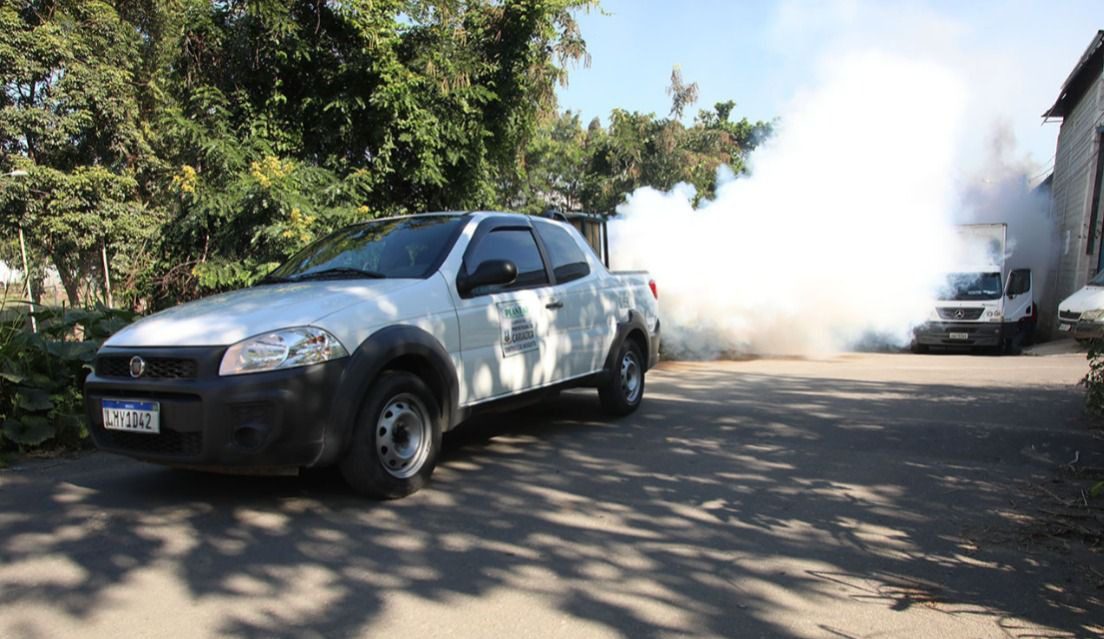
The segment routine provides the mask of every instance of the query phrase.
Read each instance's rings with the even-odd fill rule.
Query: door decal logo
[[[507,357],[539,349],[535,327],[525,306],[517,302],[503,302],[498,304],[501,326],[503,355]]]

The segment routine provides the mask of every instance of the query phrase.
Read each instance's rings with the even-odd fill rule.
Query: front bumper
[[[1059,318],[1058,325],[1059,335],[1067,335],[1076,339],[1095,339],[1104,338],[1104,323],[1099,323],[1094,321],[1076,320],[1068,320]]]
[[[975,322],[928,322],[916,328],[914,333],[916,344],[926,346],[965,347],[976,347],[999,346],[1008,338],[1014,335],[1019,328],[1017,323]]]
[[[85,405],[94,442],[100,449],[158,463],[211,468],[283,469],[311,465],[321,456],[331,427],[334,397],[346,365],[347,358],[316,365],[262,373],[220,377],[217,370],[226,347],[168,348],[114,348],[101,349],[95,370],[84,383]],[[152,434],[110,430],[103,427],[102,399],[135,399],[160,403],[160,433]],[[127,360],[137,354],[148,361],[157,376],[133,378],[107,363]]]

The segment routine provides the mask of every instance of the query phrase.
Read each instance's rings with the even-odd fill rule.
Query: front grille
[[[1059,311],[1059,318],[1064,320],[1075,321],[1079,320],[1081,314],[1080,312],[1066,311]]]
[[[194,360],[179,358],[150,357],[145,359],[146,365],[142,378],[159,379],[194,379],[197,375],[197,365]],[[105,356],[97,359],[96,366],[96,374],[102,377],[130,377],[130,356]]]
[[[976,320],[980,318],[984,310],[984,307],[938,307],[937,310],[940,318],[947,320]]]
[[[198,456],[202,450],[202,432],[180,432],[172,430],[164,430],[156,434],[137,433],[114,431],[100,428],[101,436],[107,445],[114,448],[137,452],[165,455]]]

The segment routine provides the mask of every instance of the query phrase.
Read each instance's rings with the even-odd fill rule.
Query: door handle
[[[552,310],[562,309],[564,305],[561,301],[555,300],[546,303],[546,308]]]

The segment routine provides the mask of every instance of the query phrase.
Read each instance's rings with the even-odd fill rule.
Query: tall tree
[[[717,103],[712,109],[700,111],[691,126],[686,126],[678,119],[684,109],[696,100],[697,86],[684,81],[677,66],[671,79],[672,117],[658,119],[654,114],[612,109],[606,129],[597,118],[583,131],[578,116],[568,112],[544,120],[528,147],[523,165],[524,179],[512,186],[514,194],[513,207],[529,211],[539,211],[551,207],[612,214],[628,193],[645,185],[668,190],[681,181],[695,186],[698,199],[715,195],[718,166],[725,165],[738,174],[747,172],[746,158],[771,132],[771,123],[745,119],[730,120],[736,102],[728,101]]]
[[[219,287],[247,283],[306,240],[343,222],[371,215],[497,206],[504,200],[503,184],[516,184],[520,157],[541,115],[554,109],[554,85],[564,78],[565,65],[586,55],[571,10],[591,4],[584,0],[468,0],[348,0],[340,3],[311,0],[234,0],[213,4],[205,0],[185,0],[183,23],[161,113],[162,155],[174,163],[175,219],[166,235],[175,263],[162,264],[167,291],[179,290],[193,274],[200,285]]]
[[[49,255],[73,306],[85,301],[84,285],[91,281],[105,283],[103,268],[105,256],[132,255],[152,235],[153,227],[140,194],[138,178],[152,160],[134,72],[141,61],[141,35],[109,3],[92,0],[16,0],[0,5],[0,160],[0,169],[29,171],[29,176],[0,190],[0,210],[7,228],[22,222],[35,255]]]

